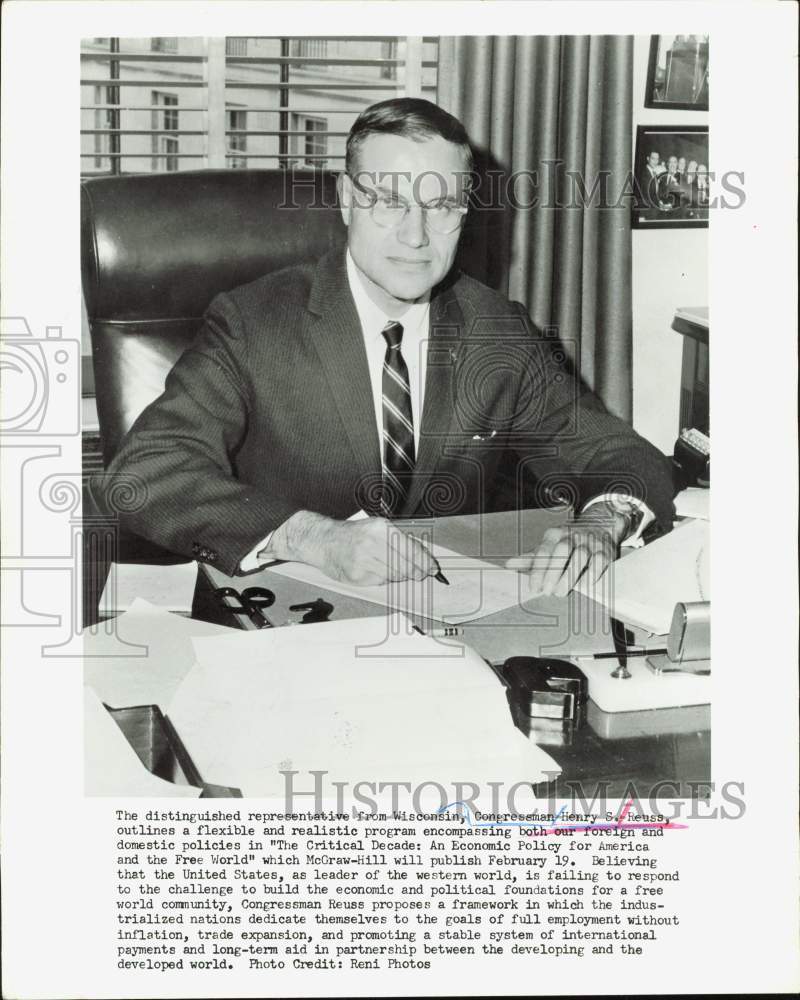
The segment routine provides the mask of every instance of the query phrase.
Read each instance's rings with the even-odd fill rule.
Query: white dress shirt
[[[381,331],[391,321],[399,322],[403,327],[401,351],[408,370],[414,431],[415,447],[418,452],[427,363],[427,353],[429,330],[430,292],[410,306],[399,316],[387,314],[370,299],[348,249],[346,256],[346,265],[348,281],[360,321],[363,340],[366,352],[379,440],[382,441],[383,429],[382,388],[383,366],[387,345]]]

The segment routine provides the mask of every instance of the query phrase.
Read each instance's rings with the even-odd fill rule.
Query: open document
[[[316,568],[295,562],[283,563],[270,567],[272,572],[322,588],[362,599],[392,609],[424,618],[456,624],[483,617],[519,604],[532,596],[526,577],[513,570],[508,570],[486,561],[463,555],[439,545],[432,545],[431,549],[448,583],[442,583],[432,577],[419,581],[408,580],[375,586],[360,587],[333,580]]]

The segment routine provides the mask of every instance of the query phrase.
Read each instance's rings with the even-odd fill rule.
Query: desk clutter
[[[214,576],[211,591],[225,625],[190,619],[143,600],[116,580],[109,592],[128,594],[127,609],[86,636],[84,657],[88,723],[86,787],[89,794],[114,794],[283,795],[286,771],[326,770],[334,781],[434,781],[445,786],[455,781],[536,783],[561,769],[542,747],[569,747],[584,724],[600,735],[639,736],[654,724],[657,732],[684,732],[685,718],[647,717],[654,709],[693,712],[691,726],[707,720],[711,691],[709,652],[710,609],[708,496],[689,491],[680,502],[687,517],[669,534],[619,559],[597,587],[562,598],[529,596],[526,579],[491,562],[437,546],[433,549],[449,582],[369,589],[356,600],[359,589],[336,584],[311,568],[284,563],[243,579]],[[170,568],[185,583],[196,566]],[[102,761],[111,761],[113,780],[103,773]],[[137,566],[134,579],[146,579],[146,571]]]
[[[553,760],[512,726],[503,689],[489,665],[463,643],[451,644],[417,633],[403,615],[370,618],[194,639],[196,662],[172,700],[168,714],[207,781],[222,782],[232,773],[245,795],[283,795],[285,770],[297,770],[309,781],[308,771],[325,769],[333,779],[351,782],[434,781],[447,787],[467,776],[485,787],[489,781],[538,782],[546,771],[560,770]]]
[[[553,759],[514,727],[503,690],[490,666],[469,648],[419,634],[402,615],[312,624],[299,628],[235,631],[181,618],[138,601],[117,620],[118,634],[86,641],[93,668],[87,675],[87,698],[95,707],[117,708],[122,701],[165,705],[165,714],[204,785],[233,786],[247,796],[284,795],[284,771],[326,770],[334,781],[431,781],[447,786],[468,777],[486,787],[491,781],[536,783],[561,770]],[[115,768],[116,794],[170,794],[173,786],[136,768],[132,750],[125,769]],[[107,783],[99,782],[97,760],[106,754],[113,730],[105,725],[105,739],[97,740],[97,725],[87,743],[87,794],[107,794]],[[140,658],[133,643],[146,645],[148,654]]]

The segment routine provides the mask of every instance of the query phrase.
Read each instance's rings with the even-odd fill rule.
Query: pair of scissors
[[[270,628],[274,627],[272,622],[263,614],[263,609],[275,603],[275,594],[268,589],[263,587],[254,586],[246,588],[240,593],[234,588],[230,587],[215,588],[214,594],[225,608],[234,615],[246,615],[257,629]]]

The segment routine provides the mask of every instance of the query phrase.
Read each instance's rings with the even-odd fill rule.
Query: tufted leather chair
[[[107,466],[124,436],[142,410],[162,392],[168,371],[196,336],[204,311],[216,295],[283,267],[321,256],[345,236],[336,202],[334,174],[327,172],[285,172],[277,170],[207,170],[88,179],[81,184],[82,282],[90,328],[103,461]],[[141,538],[122,536],[115,561],[166,562],[183,561]]]
[[[81,198],[83,288],[90,325],[98,410],[104,461],[108,464],[137,415],[162,392],[166,375],[197,333],[202,316],[214,296],[282,267],[322,256],[345,232],[335,205],[335,175],[325,172],[286,173],[278,170],[208,170],[88,179],[82,183]]]

